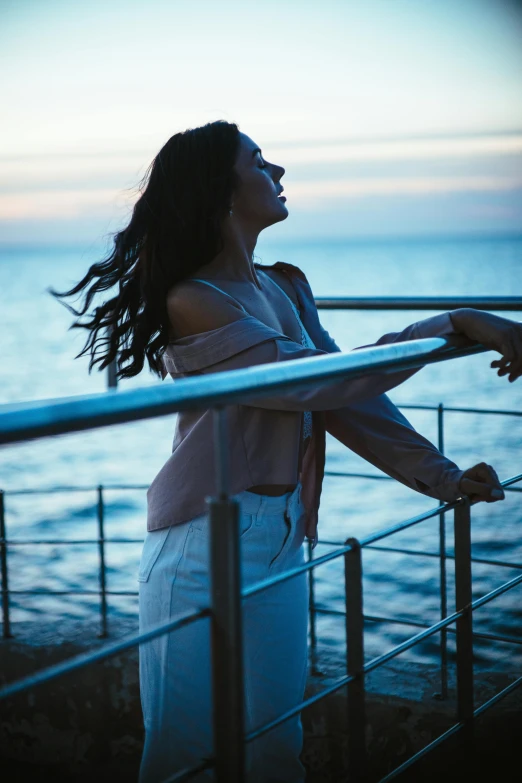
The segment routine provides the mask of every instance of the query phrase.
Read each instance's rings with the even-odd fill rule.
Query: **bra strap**
[[[210,282],[206,280],[197,278],[190,278],[191,281],[196,281],[204,283],[212,287],[224,295],[231,299],[242,308],[243,311],[248,314],[243,305],[236,299],[229,294]]]

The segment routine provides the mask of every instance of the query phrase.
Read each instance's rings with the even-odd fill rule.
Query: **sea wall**
[[[139,693],[138,652],[134,649],[79,670],[0,703],[0,764],[2,782],[32,780],[73,781],[136,781],[143,740],[143,726]],[[448,700],[439,699],[439,673],[436,667],[396,661],[367,676],[367,743],[370,759],[369,781],[377,780],[455,723],[455,674],[450,670]],[[446,781],[475,765],[475,781],[490,767],[499,773],[501,766],[515,760],[515,747],[522,737],[522,693],[520,688],[477,720],[475,751],[460,748],[454,743],[400,780],[438,780],[443,772]],[[0,668],[2,685],[137,631],[135,624],[119,624],[118,632],[109,639],[97,639],[92,628],[68,628],[68,639],[62,638],[55,627],[42,628],[32,623],[13,627],[14,638],[0,641]],[[346,686],[302,711],[305,738],[302,759],[307,768],[309,783],[347,780]],[[306,698],[330,686],[344,673],[341,662],[322,658],[318,673],[309,675]],[[518,673],[480,672],[475,677],[477,706],[517,677]]]

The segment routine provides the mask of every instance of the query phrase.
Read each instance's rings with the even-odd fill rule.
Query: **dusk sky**
[[[0,0],[1,120],[0,127],[0,244],[96,244],[125,224],[137,196],[134,190],[152,159],[173,133],[220,118],[235,122],[261,147],[266,158],[285,167],[284,185],[289,217],[262,236],[272,239],[522,233],[522,4],[500,0],[377,1],[321,0],[262,0],[257,2],[92,0],[88,3],[58,0]]]

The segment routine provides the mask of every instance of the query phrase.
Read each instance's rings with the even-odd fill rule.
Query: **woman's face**
[[[261,151],[254,141],[245,134],[240,132],[240,147],[235,168],[240,177],[241,183],[233,198],[231,221],[239,222],[249,228],[259,231],[277,222],[284,220],[288,215],[285,199],[279,197],[283,188],[280,181],[285,172],[284,168],[268,161],[264,158]]]

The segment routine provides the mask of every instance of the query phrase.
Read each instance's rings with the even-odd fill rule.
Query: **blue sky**
[[[0,0],[0,98],[4,110],[0,133],[0,243],[94,243],[126,222],[136,197],[132,191],[157,151],[174,132],[220,118],[234,121],[259,144],[267,158],[284,166],[289,219],[269,229],[272,238],[385,236],[522,232],[522,11],[519,3],[500,0],[440,0],[436,3],[404,0],[251,2],[203,0],[126,2],[92,0],[87,4],[54,0]]]

